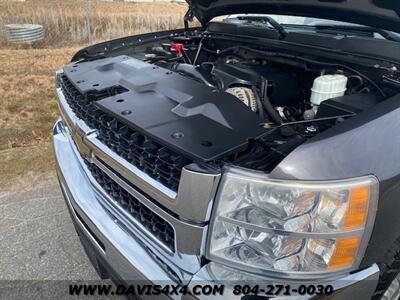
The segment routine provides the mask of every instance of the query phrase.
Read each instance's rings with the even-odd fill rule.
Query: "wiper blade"
[[[259,22],[269,23],[279,34],[281,38],[281,39],[286,37],[288,34],[288,33],[282,25],[280,24],[274,19],[268,16],[257,16],[245,15],[243,16],[237,16],[237,19],[240,20],[246,20],[250,21]]]
[[[400,36],[393,33],[392,32],[377,28],[365,26],[349,25],[323,24],[324,25],[320,24],[316,25],[311,25],[311,27],[322,30],[342,30],[344,31],[349,30],[362,32],[369,33],[377,33],[381,35],[383,37],[388,40],[399,42],[400,42]]]

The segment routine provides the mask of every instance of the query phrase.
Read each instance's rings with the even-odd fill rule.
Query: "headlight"
[[[251,172],[236,168],[230,168],[224,175],[218,193],[210,227],[207,254],[209,259],[257,273],[264,273],[268,271],[302,274],[324,274],[356,268],[362,257],[372,229],[376,211],[378,188],[378,181],[373,175],[354,179],[333,181],[309,182],[271,180],[264,174]]]

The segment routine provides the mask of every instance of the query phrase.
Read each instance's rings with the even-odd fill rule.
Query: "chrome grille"
[[[123,93],[127,90],[121,86],[117,86],[103,90],[90,93],[83,95],[78,91],[65,75],[61,74],[58,78],[58,84],[61,88],[68,104],[77,117],[81,119],[90,127],[98,130],[98,139],[120,156],[156,180],[172,190],[176,192],[178,188],[181,172],[183,167],[192,161],[166,147],[161,145],[150,138],[126,126],[115,118],[104,113],[95,106],[94,102],[109,97]]]
[[[173,227],[167,222],[143,204],[131,194],[124,189],[96,165],[85,160],[84,160],[89,170],[93,177],[97,182],[113,200],[117,202],[121,207],[145,228],[156,238],[159,240],[173,252],[174,252],[175,246],[174,248],[175,239]]]

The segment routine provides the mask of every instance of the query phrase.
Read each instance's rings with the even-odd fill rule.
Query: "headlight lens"
[[[304,182],[271,180],[264,174],[255,173],[236,168],[230,168],[223,176],[211,222],[207,254],[210,259],[232,265],[236,265],[254,272],[275,271],[320,274],[325,274],[329,271],[339,271],[354,268],[360,262],[373,225],[377,202],[378,182],[374,176],[345,180],[324,182]]]

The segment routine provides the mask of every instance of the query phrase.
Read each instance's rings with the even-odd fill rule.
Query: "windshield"
[[[240,15],[228,15],[223,21],[227,23],[234,23],[248,26],[261,27],[266,27],[270,28],[271,24],[262,19],[263,17],[272,18],[284,27],[288,31],[310,31],[324,34],[346,36],[359,36],[378,39],[387,39],[389,34],[396,37],[400,37],[398,34],[378,29],[372,28],[357,24],[324,19],[284,15],[279,15],[247,14],[242,14]]]
[[[277,21],[277,22],[281,24],[292,25],[308,25],[312,26],[317,24],[345,24],[349,25],[362,26],[357,24],[335,21],[326,19],[314,18],[302,17],[298,16],[280,15],[274,15],[270,14],[266,15],[262,14],[236,14],[234,15],[225,16],[224,22],[235,23],[244,23],[243,20],[239,20],[238,17],[242,16],[261,17],[265,16],[270,17]]]

